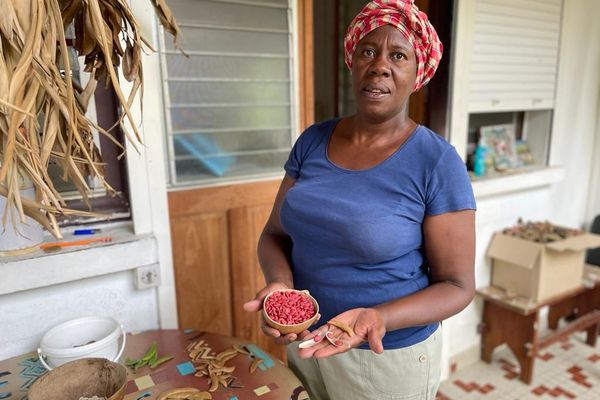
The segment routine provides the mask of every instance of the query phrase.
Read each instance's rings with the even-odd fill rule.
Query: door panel
[[[236,252],[231,254],[233,293],[233,310],[234,332],[235,336],[248,338],[266,350],[283,358],[284,354],[282,347],[275,344],[260,331],[260,315],[246,313],[242,307],[243,303],[255,296],[258,291],[264,287],[265,283],[256,254],[256,245],[265,224],[271,211],[271,205],[262,206],[239,208],[230,211],[231,223],[232,241],[239,244]]]
[[[260,330],[260,315],[245,312],[242,307],[243,303],[253,298],[265,284],[259,265],[256,250],[258,239],[271,210],[281,180],[199,189],[169,193],[169,201],[177,298],[180,326],[232,335],[252,341],[282,360],[285,355],[284,348],[273,344]]]
[[[229,251],[227,237],[227,220],[225,212],[210,212],[171,219],[171,224],[177,298],[179,321],[182,328],[189,328],[202,329],[224,334],[231,334],[232,330],[231,311],[231,293],[229,263]],[[207,303],[214,306],[206,307]],[[208,264],[211,268],[204,268]]]

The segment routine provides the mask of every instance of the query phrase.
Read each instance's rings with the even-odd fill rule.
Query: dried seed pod
[[[244,354],[248,354],[250,353],[241,346],[237,345],[233,345],[233,348],[239,353]]]
[[[521,219],[519,219],[516,226],[504,229],[503,233],[526,240],[544,244],[569,238],[583,233],[581,230],[568,228],[557,226],[547,221],[539,222],[525,222]]]
[[[252,375],[258,367],[258,366],[264,362],[263,359],[259,358],[255,358],[250,366],[250,368],[249,370]]]
[[[179,393],[174,395],[170,395],[167,400],[208,400],[212,399],[212,395],[208,392],[205,392],[196,391],[192,392],[187,392]]]
[[[327,323],[336,327],[342,330],[346,333],[351,337],[354,336],[354,332],[352,328],[348,325],[342,322],[335,320],[331,320],[327,322]]]
[[[219,381],[217,375],[215,374],[210,374],[210,383],[209,392],[213,392],[217,390],[219,385]]]
[[[231,378],[231,373],[235,370],[235,366],[226,366],[226,362],[235,357],[240,353],[245,351],[238,347],[234,346],[224,350],[217,354],[213,352],[211,347],[201,341],[192,345],[188,346],[190,358],[195,365],[196,371],[194,375],[198,377],[208,376],[209,388],[210,392],[217,390],[219,385],[228,386]]]
[[[188,395],[192,393],[200,393],[200,390],[196,388],[190,387],[184,387],[182,388],[178,388],[172,389],[162,392],[159,396],[157,400],[164,400],[180,398],[186,398],[184,397],[176,397],[176,396],[184,394]]]
[[[198,345],[204,341],[202,340],[201,340],[197,342],[193,341],[186,347],[186,351],[189,353]]]
[[[216,355],[215,359],[219,361],[227,358],[232,355],[235,356],[238,354],[237,350],[234,348],[230,348],[226,350],[225,350],[220,353]]]

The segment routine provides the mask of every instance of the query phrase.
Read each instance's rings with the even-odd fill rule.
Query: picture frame
[[[480,136],[480,145],[485,146],[488,156],[492,158],[495,170],[502,171],[509,169],[519,167],[519,159],[517,154],[516,143],[515,128],[513,124],[502,124],[496,125],[481,126],[479,130]]]
[[[532,153],[528,143],[526,140],[516,140],[516,152],[519,162],[519,166],[527,166],[534,165],[536,161]]]

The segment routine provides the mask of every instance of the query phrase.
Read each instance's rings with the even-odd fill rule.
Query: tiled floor
[[[466,400],[483,399],[496,400],[555,399],[573,399],[600,400],[600,339],[594,349],[584,343],[584,336],[573,336],[568,340],[557,343],[543,350],[535,361],[533,381],[529,386],[518,380],[519,367],[515,358],[507,347],[503,346],[496,349],[493,356],[493,361],[490,365],[481,361],[457,371],[441,384],[436,400]]]

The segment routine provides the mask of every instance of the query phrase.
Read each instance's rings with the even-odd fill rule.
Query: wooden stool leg
[[[482,333],[482,340],[481,359],[489,363],[491,361],[494,348],[503,343],[507,343],[509,347],[519,362],[521,369],[520,379],[526,383],[530,383],[533,375],[533,368],[536,349],[535,344],[536,337],[535,324],[537,321],[537,312],[529,315],[523,315],[490,302],[486,301],[484,304],[484,311],[483,315],[484,329]],[[526,348],[526,344],[531,344],[531,349]]]
[[[506,323],[513,326],[513,329],[507,343],[510,348],[519,362],[521,369],[520,380],[530,385],[533,376],[534,362],[537,351],[535,345],[537,337],[537,333],[535,329],[538,314],[537,311],[529,316],[518,315],[514,315],[511,322],[507,321]]]
[[[591,346],[594,347],[596,346],[598,336],[600,329],[600,323],[596,323],[588,328],[586,331],[587,331],[586,338],[586,343]]]
[[[576,303],[573,299],[569,299],[566,301],[564,301],[558,304],[553,305],[549,307],[548,316],[548,325],[549,329],[556,330],[558,327],[560,318],[569,316],[573,312],[576,307]]]
[[[499,319],[499,315],[501,308],[492,303],[485,301],[484,303],[483,320],[483,326],[481,340],[481,359],[486,362],[491,363],[494,349],[499,345],[505,342],[505,336],[504,327],[501,320]]]

